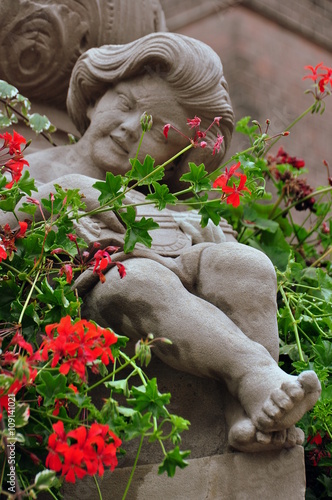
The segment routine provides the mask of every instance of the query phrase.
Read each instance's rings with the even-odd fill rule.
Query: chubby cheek
[[[94,137],[103,136],[109,136],[111,132],[120,126],[122,122],[121,118],[119,114],[115,114],[114,112],[110,113],[106,111],[103,111],[97,116],[95,121],[91,124],[94,131]]]

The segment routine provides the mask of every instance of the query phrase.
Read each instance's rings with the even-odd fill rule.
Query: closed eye
[[[128,111],[132,109],[133,108],[133,104],[129,98],[126,95],[122,94],[118,94],[118,103],[119,109],[123,110],[124,111]]]

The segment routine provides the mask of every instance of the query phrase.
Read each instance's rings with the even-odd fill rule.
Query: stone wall
[[[296,33],[302,35],[329,50],[332,50],[331,26],[332,20],[332,2],[328,0],[244,0],[242,4],[267,17],[282,26]]]
[[[332,50],[331,28],[332,18],[332,4],[331,0],[221,0],[208,0],[203,3],[201,0],[183,0],[180,2],[177,0],[160,0],[167,19],[168,26],[171,31],[187,25],[192,22],[195,22],[205,17],[227,9],[232,6],[241,4],[251,10],[255,11],[280,25],[285,27],[293,32],[303,36],[329,50]]]
[[[236,5],[226,10],[222,10],[199,21],[182,27],[179,32],[199,39],[211,46],[221,56],[237,120],[248,115],[263,123],[268,117],[271,121],[271,132],[276,133],[286,129],[295,118],[313,103],[312,96],[303,93],[310,86],[311,80],[301,80],[306,73],[303,66],[317,64],[322,61],[328,66],[332,67],[332,51],[327,50],[269,19],[241,5]],[[309,170],[308,180],[315,187],[327,183],[326,170],[322,162],[325,158],[332,166],[332,143],[328,140],[332,119],[332,96],[326,99],[326,112],[322,115],[308,116],[293,129],[289,137],[285,137],[280,142],[288,153],[294,156],[303,157]],[[235,133],[230,154],[249,146],[245,137]],[[308,4],[309,0],[302,2]]]

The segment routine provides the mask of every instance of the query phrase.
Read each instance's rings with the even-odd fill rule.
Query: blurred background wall
[[[287,129],[288,124],[313,103],[313,97],[303,93],[311,84],[311,80],[302,80],[303,76],[309,73],[303,69],[305,65],[315,66],[321,62],[332,68],[332,0],[236,0],[160,0],[165,13],[168,29],[196,38],[210,45],[221,56],[237,120],[245,116],[249,115],[263,124],[268,117],[271,121],[270,133],[276,133]],[[307,179],[313,187],[327,183],[327,172],[322,163],[324,159],[329,162],[332,175],[332,95],[326,99],[326,112],[322,115],[307,116],[292,131],[289,137],[282,138],[272,151],[276,151],[281,144],[290,155],[304,158],[309,172]],[[235,133],[230,154],[248,146],[245,137]]]

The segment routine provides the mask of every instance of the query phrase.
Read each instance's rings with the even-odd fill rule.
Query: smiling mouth
[[[115,144],[121,149],[123,153],[128,154],[129,152],[127,148],[127,146],[125,142],[118,138],[112,135],[110,135],[110,137]]]

